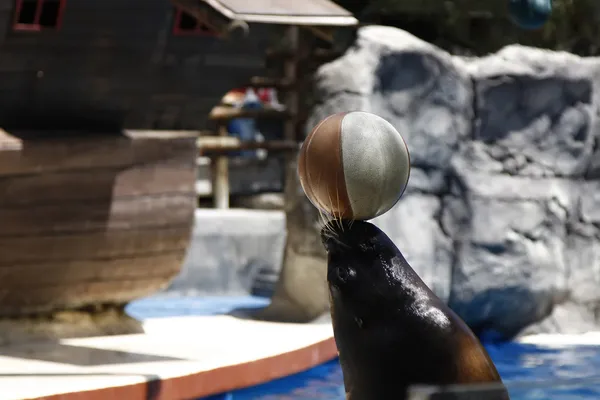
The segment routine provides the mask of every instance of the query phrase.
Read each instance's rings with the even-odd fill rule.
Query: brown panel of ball
[[[347,112],[331,115],[315,127],[303,143],[298,163],[298,172],[301,184],[308,197],[316,207],[322,210],[330,210],[332,215],[337,217],[351,219],[353,214],[346,187],[342,163],[341,144],[341,124]]]

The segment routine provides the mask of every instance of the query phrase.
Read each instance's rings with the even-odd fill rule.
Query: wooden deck
[[[337,357],[330,321],[326,320],[307,324],[289,324],[260,322],[223,315],[147,319],[144,323],[144,334],[63,340],[54,344],[33,344],[0,348],[0,400],[30,399],[93,400],[97,399],[160,400],[191,399],[255,385],[302,371]]]

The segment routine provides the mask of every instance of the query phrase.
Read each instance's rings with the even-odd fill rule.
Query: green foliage
[[[596,0],[561,0],[554,3],[554,11],[552,17],[539,33],[537,40],[532,43],[543,47],[569,51],[584,55],[597,55],[600,49],[600,3]]]
[[[552,17],[542,28],[534,31],[521,29],[509,21],[506,11],[508,0],[338,0],[339,4],[355,13],[358,18],[367,23],[377,23],[399,27],[435,44],[454,52],[473,54],[484,54],[495,51],[509,44],[515,43],[552,49],[569,51],[581,55],[600,55],[600,0],[554,0]]]

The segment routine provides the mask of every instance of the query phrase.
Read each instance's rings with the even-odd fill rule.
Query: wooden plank
[[[330,0],[307,0],[295,2],[287,0],[255,0],[251,2],[244,0],[217,0],[215,1],[208,1],[209,4],[219,3],[236,14],[261,14],[275,16],[308,17],[351,17],[352,13]]]
[[[306,28],[312,33],[316,36],[327,42],[332,43],[335,41],[335,30],[330,27],[307,26]]]
[[[145,254],[149,252],[163,252],[177,250],[184,250],[188,247],[192,226],[191,220],[189,224],[176,227],[146,229],[118,230],[86,233],[34,236],[7,237],[0,240],[0,265],[10,264],[15,265],[23,262],[44,261],[68,261],[107,258],[129,257]]]
[[[296,90],[290,91],[286,93],[284,101],[285,107],[293,113],[294,117],[285,121],[284,126],[284,139],[291,141],[301,139],[296,137],[297,127],[297,114],[299,106],[299,93],[300,87],[296,87]],[[283,190],[286,203],[295,197],[289,195],[297,190],[297,183],[296,179],[290,179],[290,175],[297,175],[297,154],[286,153],[284,160],[284,173]],[[298,26],[291,26],[287,28],[286,37],[286,45],[292,52],[301,53],[301,33]],[[284,73],[284,78],[291,81],[296,81],[299,74],[298,67],[299,60],[296,58],[286,58],[283,65]]]
[[[228,19],[265,24],[296,25],[354,26],[359,22],[351,13],[333,2],[328,0],[307,0],[300,2],[294,2],[287,0],[256,0],[249,2],[245,0],[206,0],[202,1],[192,0],[171,0],[176,4],[190,13],[200,13],[209,6]]]
[[[290,118],[285,121],[284,130],[284,138],[287,140],[292,141],[296,139],[296,119],[294,118],[297,115],[299,106],[299,97],[298,90],[294,90],[286,93],[285,100],[285,107],[294,117]],[[300,29],[296,26],[288,27],[286,34],[287,45],[290,50],[296,53],[300,52]],[[299,60],[293,59],[287,59],[284,63],[284,79],[293,82],[297,80],[298,70],[297,64]],[[288,157],[287,162],[291,162],[295,163],[293,157]]]
[[[273,87],[281,91],[293,89],[295,86],[295,82],[284,78],[278,78],[260,77],[256,76],[252,77],[248,86],[256,88],[269,88]]]
[[[336,50],[332,50],[317,48],[308,53],[305,57],[313,61],[323,63],[331,61],[341,57],[344,53],[340,51]],[[286,59],[295,59],[299,58],[299,53],[289,49],[281,50],[283,49],[268,49],[265,55],[267,59],[284,61]]]
[[[176,275],[180,271],[181,265],[185,257],[185,251],[177,250],[163,253],[149,254],[128,258],[74,261],[21,263],[21,264],[0,266],[0,280],[4,285],[14,289],[22,287],[37,288],[73,283],[96,281],[129,280],[134,279]],[[56,274],[56,271],[61,271],[61,274]]]
[[[145,165],[129,169],[114,168],[87,170],[51,172],[41,174],[8,176],[0,177],[0,207],[30,204],[45,204],[70,203],[95,199],[118,199],[134,196],[147,196],[165,194],[188,194],[194,192],[194,184],[196,176],[196,169],[186,160],[184,165],[176,162],[167,162]]]
[[[187,194],[181,194],[132,197],[117,199],[91,199],[87,201],[68,204],[38,205],[28,205],[24,207],[0,208],[0,240],[7,236],[37,235],[67,233],[137,229],[161,228],[171,226],[178,226],[190,223],[193,219],[194,210],[198,202],[194,191]]]
[[[216,106],[211,111],[208,118],[214,121],[225,122],[235,119],[240,118],[267,119],[286,119],[290,117],[290,113],[284,110],[279,110],[266,108],[262,109],[245,109],[222,106]]]
[[[300,146],[298,142],[291,140],[276,140],[259,142],[253,141],[242,141],[238,138],[229,136],[225,137],[216,137],[204,136],[198,139],[199,155],[212,154],[226,154],[232,152],[243,150],[251,150],[262,149],[272,152],[299,151]]]
[[[74,169],[82,169],[116,167],[127,167],[136,164],[150,163],[168,159],[176,159],[187,160],[192,164],[196,154],[195,137],[191,136],[179,138],[175,137],[169,138],[127,135],[101,135],[81,136],[83,132],[74,132],[70,138],[64,133],[59,137],[40,139],[38,133],[26,134],[22,133],[17,137],[0,130],[0,176],[18,174],[36,173]]]

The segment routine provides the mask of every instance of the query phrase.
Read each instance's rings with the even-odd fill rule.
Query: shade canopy
[[[208,7],[230,21],[242,21],[250,23],[257,23],[291,25],[328,26],[332,27],[341,26],[353,26],[358,24],[358,20],[348,11],[329,0],[206,0],[171,0],[175,5],[194,15],[206,15]]]

